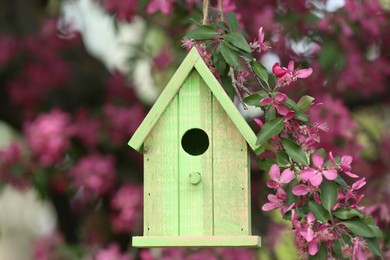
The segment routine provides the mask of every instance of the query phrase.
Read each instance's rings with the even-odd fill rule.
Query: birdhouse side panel
[[[214,184],[214,235],[251,235],[250,196],[249,165],[249,159],[247,143],[221,105],[216,98],[213,98],[213,154],[214,176],[213,180]]]
[[[179,194],[180,236],[204,236],[213,234],[212,179],[212,121],[211,92],[196,70],[193,70],[181,88],[179,94],[179,136],[181,139],[181,143],[179,151],[179,172],[180,183]],[[200,178],[199,182],[193,180],[194,176]],[[189,139],[189,144],[185,144],[187,136]]]
[[[147,138],[144,144],[144,236],[179,236],[179,187],[178,164],[178,146],[179,142],[178,129],[178,98],[175,97],[163,114]]]

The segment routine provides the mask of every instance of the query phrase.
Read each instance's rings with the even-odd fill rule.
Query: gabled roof
[[[230,99],[218,81],[211,72],[203,60],[195,47],[193,47],[175,73],[147,115],[128,143],[129,146],[140,152],[142,152],[144,142],[149,134],[173,99],[177,94],[190,73],[195,68],[213,94],[247,142],[251,148],[256,154],[260,152],[261,146],[256,145],[257,137]]]

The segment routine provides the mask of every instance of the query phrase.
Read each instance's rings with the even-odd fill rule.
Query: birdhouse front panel
[[[239,236],[250,235],[249,178],[248,156],[247,143],[205,83],[197,71],[193,70],[180,89],[178,94],[169,105],[147,138],[144,144],[144,184],[145,199],[144,210],[144,236],[221,236],[232,235]]]

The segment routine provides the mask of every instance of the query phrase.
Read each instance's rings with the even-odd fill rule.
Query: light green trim
[[[240,247],[257,248],[261,247],[261,237],[255,236],[167,236],[169,237],[161,236],[153,236],[147,237],[133,237],[132,244],[133,247],[147,248],[160,247]]]
[[[201,76],[218,101],[219,101],[226,112],[245,139],[253,151],[257,154],[262,149],[259,149],[260,146],[256,144],[257,137],[234,105],[220,84],[211,72],[199,54],[195,47],[191,49],[191,50],[175,73],[146,117],[128,143],[129,146],[142,153],[142,146],[145,140],[169,104],[182,86],[191,71],[195,68]]]
[[[142,153],[142,147],[145,140],[163,113],[177,93],[184,82],[194,67],[195,63],[201,58],[196,49],[197,48],[193,48],[186,57],[165,88],[141,124],[128,143],[129,146]]]

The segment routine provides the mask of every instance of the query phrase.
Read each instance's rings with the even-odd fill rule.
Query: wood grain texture
[[[213,150],[214,176],[213,185],[214,183],[214,231],[216,236],[221,235],[251,235],[250,217],[250,201],[249,166],[247,143],[216,98],[213,98]]]
[[[179,155],[179,163],[180,181],[179,194],[180,198],[179,205],[180,227],[180,235],[190,236],[193,235],[213,235],[213,225],[212,188],[212,149],[211,145],[203,154],[196,156],[188,154],[180,144]],[[201,129],[208,135],[209,143],[212,144],[212,129],[211,92],[195,70],[194,70],[185,82],[179,93],[179,135],[180,139],[188,130],[196,128]],[[193,172],[197,172],[201,174],[201,182],[195,185],[191,184],[189,176]]]
[[[228,96],[218,81],[211,72],[199,54],[195,47],[188,54],[163,91],[160,96],[128,143],[129,146],[142,153],[142,145],[148,135],[158,121],[160,117],[179,90],[193,68],[197,70],[208,87],[215,96],[245,139],[254,152],[257,154],[262,150],[260,145],[256,145],[257,137],[241,115]]]
[[[196,48],[193,48],[186,57],[164,89],[163,91],[141,124],[128,143],[129,146],[140,152],[142,151],[142,146],[146,138],[155,125],[158,121],[160,117],[173,99],[186,79],[193,68],[195,63],[201,58]]]
[[[132,245],[135,247],[147,248],[152,247],[240,247],[257,248],[261,246],[261,238],[257,236],[183,236],[177,237],[133,237]]]
[[[179,121],[178,116],[178,96],[171,103],[163,114],[160,119],[145,141],[144,148],[144,235],[148,236],[152,235],[157,236],[172,236],[179,235],[179,191],[178,182],[179,178],[178,169],[178,150],[179,146],[178,125]]]
[[[249,145],[256,154],[260,150],[260,146],[256,144],[257,138],[253,131],[242,116],[230,99],[220,84],[202,59],[200,59],[196,62],[195,67],[212,92],[215,97],[219,102],[241,134],[245,139]]]

